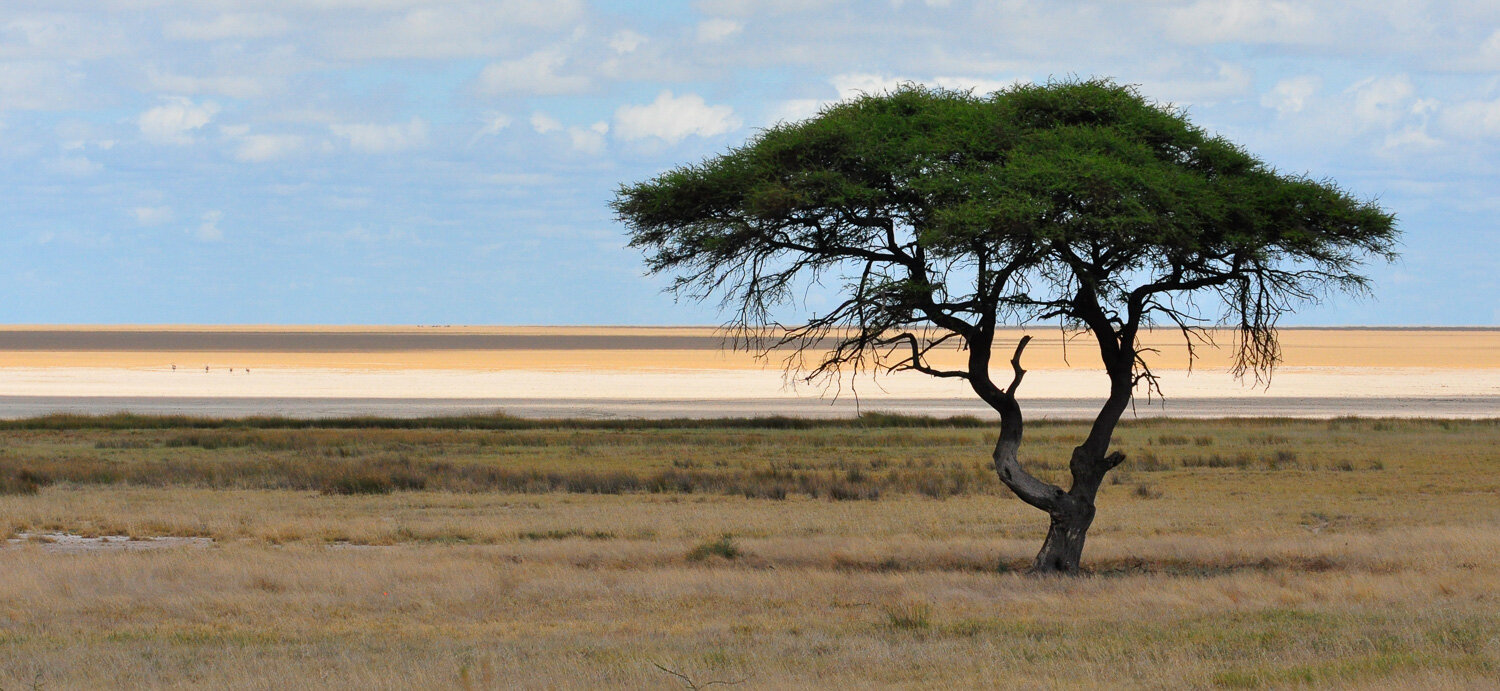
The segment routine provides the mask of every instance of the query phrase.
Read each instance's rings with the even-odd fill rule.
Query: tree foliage
[[[1141,329],[1164,325],[1181,330],[1191,349],[1216,324],[1235,328],[1236,374],[1266,378],[1280,358],[1275,326],[1284,313],[1334,292],[1365,293],[1364,261],[1393,257],[1397,234],[1393,215],[1327,181],[1278,172],[1239,147],[1192,124],[1182,110],[1145,99],[1137,90],[1104,79],[1016,86],[988,95],[910,85],[832,105],[810,120],[775,125],[723,154],[620,189],[613,205],[653,273],[672,275],[679,296],[720,299],[743,345],[792,346],[809,378],[872,367],[965,379],[994,408],[1019,443],[1020,416],[1014,395],[1023,373],[1018,343],[1009,388],[993,383],[989,366],[997,327],[1053,321],[1093,335],[1112,383],[1111,393],[1080,455],[1104,470],[1113,426],[1138,386],[1155,384],[1138,340]],[[810,281],[843,283],[842,303],[794,325],[771,320]],[[1017,470],[1009,484],[1023,499],[1055,513],[1054,490]],[[941,370],[927,355],[947,343],[968,348],[966,367]]]
[[[690,297],[721,296],[740,327],[763,328],[773,307],[791,300],[797,280],[835,273],[849,282],[844,304],[786,332],[795,337],[825,336],[850,327],[861,334],[821,367],[873,358],[899,368],[924,369],[924,358],[905,349],[893,363],[879,345],[960,335],[994,324],[1039,322],[1061,317],[1073,324],[1119,335],[1128,347],[1141,326],[1162,320],[1177,326],[1200,324],[1202,316],[1183,298],[1211,290],[1220,320],[1240,328],[1239,363],[1245,372],[1264,373],[1277,362],[1274,329],[1280,315],[1331,290],[1364,291],[1367,279],[1356,272],[1365,256],[1391,256],[1395,234],[1392,216],[1328,182],[1279,173],[1230,142],[1193,126],[1179,110],[1149,102],[1133,89],[1104,81],[1019,86],[989,96],[912,86],[835,105],[809,121],[778,125],[723,155],[620,190],[614,208],[632,229],[631,245],[646,251],[651,272],[675,274],[677,291]],[[1076,303],[1080,291],[1091,292],[1100,312]]]

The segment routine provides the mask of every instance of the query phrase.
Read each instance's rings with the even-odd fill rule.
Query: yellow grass
[[[778,501],[719,494],[598,494],[417,491],[334,497],[311,491],[206,488],[155,465],[164,485],[49,483],[34,494],[0,496],[0,533],[213,537],[213,547],[64,552],[36,537],[0,549],[0,687],[489,688],[682,687],[661,665],[702,683],[745,680],[743,687],[1178,687],[1483,688],[1500,678],[1500,491],[1494,422],[1340,421],[1143,422],[1124,431],[1120,445],[1132,455],[1119,482],[1106,486],[1086,557],[1093,577],[1042,581],[1015,574],[1037,548],[1045,519],[1017,501],[980,489],[941,500],[891,489],[873,501],[832,501],[796,495]],[[153,459],[218,464],[343,448],[374,457],[401,446],[435,460],[643,472],[678,464],[727,471],[800,448],[808,473],[852,468],[855,461],[982,462],[984,429],[844,428],[799,430],[414,430],[230,431],[199,445],[160,446],[183,429],[4,431],[0,464],[50,459],[54,469],[94,457],[121,466]],[[1054,468],[1078,425],[1039,425],[1028,433],[1032,462]],[[694,557],[728,536],[737,556]]]

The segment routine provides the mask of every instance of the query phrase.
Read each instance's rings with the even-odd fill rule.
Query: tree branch
[[[1006,395],[1013,398],[1026,372],[1021,366],[1020,361],[1021,356],[1024,350],[1032,338],[1030,335],[1024,335],[1020,340],[1015,350],[1012,358],[1010,362],[1012,366],[1014,374],[1011,384],[1005,391]]]

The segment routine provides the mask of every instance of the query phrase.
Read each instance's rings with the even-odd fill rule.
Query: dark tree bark
[[[1002,482],[1025,502],[1048,513],[1050,521],[1046,538],[1030,569],[1031,574],[1076,574],[1080,572],[1083,548],[1096,511],[1096,499],[1106,474],[1125,460],[1121,452],[1108,452],[1114,431],[1133,394],[1135,352],[1133,347],[1120,347],[1120,337],[1108,323],[1100,325],[1099,339],[1111,381],[1111,393],[1091,427],[1089,437],[1073,450],[1070,460],[1071,485],[1067,491],[1033,477],[1021,466],[1018,455],[1024,424],[1015,395],[1025,373],[1020,360],[1031,336],[1021,338],[1011,360],[1014,376],[1010,387],[1002,391],[990,384],[987,391],[988,377],[974,377],[975,388],[1001,415],[1001,433],[994,452],[995,468]],[[988,362],[974,362],[971,356],[971,372],[988,372]]]
[[[1050,512],[1050,526],[1043,545],[1030,568],[1032,574],[1075,574],[1080,572],[1081,557],[1087,535],[1096,511],[1095,500],[1105,474],[1125,459],[1118,451],[1101,458],[1081,457],[1082,447],[1074,452],[1074,463],[1086,469],[1082,475],[1075,471],[1072,487]]]

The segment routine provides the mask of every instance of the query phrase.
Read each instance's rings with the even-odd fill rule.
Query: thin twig
[[[688,676],[682,673],[664,666],[656,662],[652,662],[653,666],[662,671],[678,678],[690,689],[694,691],[716,685],[724,685],[729,686],[741,684],[746,682],[748,678],[735,681],[713,680],[700,684]]]

